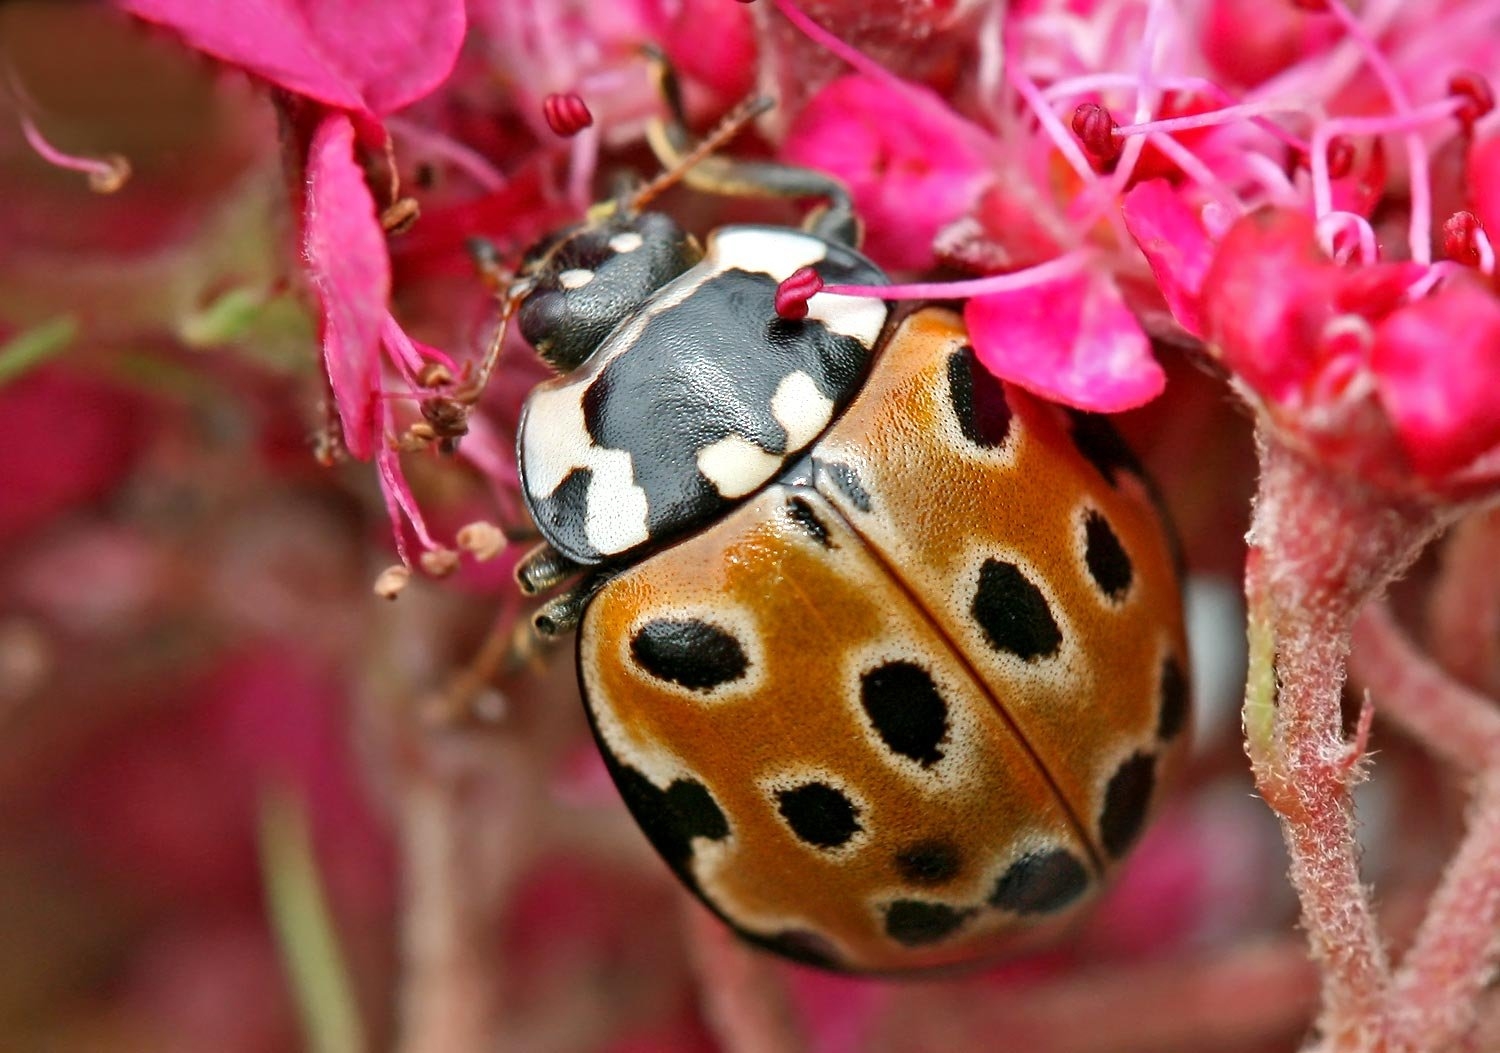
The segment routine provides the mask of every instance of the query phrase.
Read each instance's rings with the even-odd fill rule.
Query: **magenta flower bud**
[[[1117,124],[1107,109],[1096,103],[1082,103],[1074,111],[1070,125],[1095,165],[1108,165],[1117,159],[1121,152],[1120,141],[1116,135]]]
[[[779,284],[775,296],[775,310],[779,317],[789,320],[801,320],[807,316],[809,299],[823,289],[823,282],[812,266],[803,266]]]
[[[543,113],[548,125],[554,133],[562,137],[571,137],[593,124],[593,115],[584,101],[577,93],[550,93],[543,101]]]
[[[1473,70],[1464,70],[1451,77],[1448,83],[1449,93],[1462,101],[1454,115],[1466,131],[1471,131],[1475,122],[1492,111],[1496,105],[1493,90],[1487,79]]]

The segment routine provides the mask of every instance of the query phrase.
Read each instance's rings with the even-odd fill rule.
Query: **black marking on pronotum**
[[[865,672],[861,678],[861,701],[875,731],[891,750],[928,768],[942,758],[943,752],[940,747],[948,733],[948,708],[930,674],[912,661],[888,661]]]
[[[1164,658],[1160,669],[1158,737],[1164,741],[1175,738],[1182,730],[1186,723],[1189,707],[1189,688],[1181,663],[1171,654]]]
[[[1037,586],[1030,581],[1015,564],[991,558],[981,568],[971,610],[992,647],[1027,660],[1050,656],[1056,653],[1062,642],[1062,636],[1045,597]]]
[[[800,528],[824,548],[832,548],[833,544],[828,526],[821,520],[809,502],[802,496],[792,496],[787,500],[786,507],[790,519]]]
[[[1104,848],[1112,857],[1119,858],[1130,848],[1142,830],[1151,800],[1155,782],[1155,760],[1151,754],[1137,752],[1125,760],[1111,777],[1106,788],[1104,803],[1099,819],[1099,836]]]
[[[962,433],[968,441],[981,448],[995,448],[1003,444],[1009,431],[1012,413],[999,380],[979,363],[973,347],[966,345],[949,355],[947,370],[951,401]]]
[[[891,902],[885,907],[885,932],[894,940],[906,947],[916,947],[939,942],[957,931],[975,912],[972,908],[959,909],[943,903],[904,899]]]
[[[954,844],[941,840],[926,840],[907,845],[898,851],[895,857],[896,870],[904,880],[918,885],[929,886],[941,885],[949,881],[959,873],[961,860],[959,850]]]
[[[1130,586],[1133,578],[1132,563],[1122,544],[1107,520],[1099,511],[1091,509],[1085,515],[1085,563],[1091,578],[1108,599],[1117,601],[1123,598]]]
[[[860,512],[868,513],[871,509],[871,501],[869,493],[863,486],[856,470],[848,464],[841,462],[817,461],[816,466],[828,478],[839,492]]]
[[[1089,881],[1088,869],[1070,852],[1060,848],[1047,851],[1027,853],[1011,864],[998,880],[988,900],[991,906],[1024,915],[1050,913],[1063,909],[1079,898],[1087,888]]]
[[[813,782],[777,792],[777,806],[780,814],[801,841],[821,849],[835,849],[847,843],[861,828],[858,818],[859,808],[843,792],[823,782]]]
[[[749,667],[749,661],[739,641],[727,631],[703,620],[692,618],[658,618],[648,622],[635,633],[630,642],[631,655],[650,675],[691,689],[706,691],[741,678]]]

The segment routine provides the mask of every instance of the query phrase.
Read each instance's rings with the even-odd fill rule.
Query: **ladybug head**
[[[663,213],[651,212],[634,213],[617,208],[547,237],[525,255],[520,276],[531,285],[519,306],[518,319],[522,334],[548,363],[561,372],[570,372],[588,359],[620,321],[633,314],[656,290],[694,265],[703,255],[697,241]]]

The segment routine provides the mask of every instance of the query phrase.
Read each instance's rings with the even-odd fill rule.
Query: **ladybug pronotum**
[[[880,271],[854,248],[856,225],[841,186],[813,172],[720,160],[688,181],[724,192],[823,197],[830,205],[803,229],[738,225],[713,232],[703,247],[668,216],[622,202],[547,240],[527,255],[517,296],[522,333],[559,372],[528,397],[519,432],[522,493],[544,542],[517,570],[530,593],[577,579],[536,616],[544,635],[578,628],[578,671],[592,727],[609,770],[634,818],[676,875],[716,914],[751,942],[804,962],[851,972],[899,972],[975,961],[1054,929],[1092,896],[1139,835],[1162,788],[1182,761],[1190,718],[1179,581],[1167,532],[1136,462],[1105,421],[1048,404],[997,380],[978,363],[959,315],[932,306],[898,319],[882,300],[816,293],[803,320],[777,317],[777,283],[808,265],[828,284],[885,284]]]

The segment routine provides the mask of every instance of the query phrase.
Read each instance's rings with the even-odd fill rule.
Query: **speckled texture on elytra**
[[[1177,581],[1168,543],[1140,478],[1123,469],[1105,476],[1073,442],[1074,424],[1062,411],[997,382],[977,364],[956,315],[930,308],[911,316],[887,343],[859,396],[811,448],[811,468],[765,487],[712,525],[618,575],[592,600],[580,631],[580,672],[600,743],[638,821],[682,878],[736,928],[783,953],[839,969],[897,971],[982,958],[1032,926],[1068,915],[1135,840],[1187,741],[1182,680],[1186,661]]]

